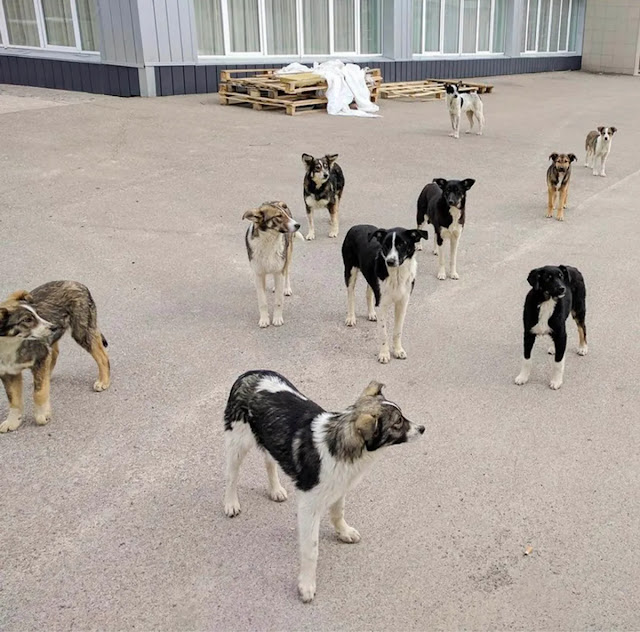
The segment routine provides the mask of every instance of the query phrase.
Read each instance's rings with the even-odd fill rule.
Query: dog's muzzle
[[[397,267],[399,263],[397,258],[395,257],[391,257],[385,259],[387,266],[392,267]]]

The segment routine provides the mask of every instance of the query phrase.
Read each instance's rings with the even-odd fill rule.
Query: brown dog
[[[549,157],[552,162],[547,171],[548,203],[546,217],[550,219],[553,215],[554,203],[558,195],[556,219],[560,221],[564,221],[564,209],[566,208],[571,172],[571,163],[577,160],[576,155],[572,153],[566,154],[559,154],[554,152]]]
[[[50,422],[51,408],[49,396],[51,375],[59,354],[58,342],[68,328],[76,342],[92,355],[98,366],[99,376],[94,385],[94,391],[104,391],[110,386],[110,365],[106,350],[107,342],[97,326],[96,306],[87,287],[74,281],[58,281],[44,284],[29,292],[23,290],[15,292],[5,301],[0,304],[0,378],[4,385],[9,401],[9,413],[7,419],[0,424],[0,433],[15,430],[21,425],[23,416],[22,371],[30,368],[34,377],[35,420],[39,426]]]

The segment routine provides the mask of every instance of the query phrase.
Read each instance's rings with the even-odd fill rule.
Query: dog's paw
[[[423,249],[422,243],[420,241],[416,246],[416,248],[414,248],[418,251],[422,251]]]
[[[582,356],[586,356],[588,352],[588,347],[585,343],[585,345],[578,347],[577,351],[578,355]]]
[[[337,229],[335,230],[331,230],[328,235],[329,238],[337,238],[338,236],[338,231]]]
[[[224,510],[226,516],[231,518],[236,516],[240,514],[241,510],[239,501],[237,497],[229,501],[225,501]]]
[[[438,251],[436,247],[435,246],[432,252],[433,255],[436,256],[438,255]]]
[[[0,433],[4,433],[16,430],[22,423],[22,414],[18,413],[17,411],[11,410],[6,420],[0,424]]]
[[[276,502],[282,502],[287,501],[288,495],[284,487],[280,486],[280,487],[269,491],[269,495],[270,499]]]
[[[376,322],[377,320],[377,316],[375,312],[373,312],[368,314],[368,320],[372,322]]]
[[[290,288],[285,288],[284,293],[285,296],[292,296],[292,289]]]
[[[109,381],[105,381],[97,380],[93,385],[93,390],[96,392],[102,392],[106,390],[110,387],[110,383]]]
[[[440,280],[445,280],[446,278],[446,273],[444,270],[440,270],[437,275],[437,278]]]
[[[305,603],[309,603],[314,599],[316,592],[316,586],[315,582],[300,579],[298,585],[298,589],[301,600]]]
[[[562,216],[556,216],[557,221],[562,221],[560,222],[564,221],[564,217]]]
[[[529,378],[528,376],[521,374],[519,374],[515,379],[514,381],[516,385],[523,385],[527,383]]]
[[[306,235],[305,239],[308,241],[314,240],[315,238],[315,232],[311,232],[311,231]]]
[[[447,135],[450,137],[451,137],[455,138],[456,136],[455,132],[451,132]]]
[[[545,213],[545,218],[552,218],[553,216],[553,210],[549,211],[547,211],[546,215]]]
[[[260,318],[259,323],[259,327],[261,328],[265,328],[269,326],[270,324],[270,320],[268,316],[265,316]]]
[[[548,348],[547,352],[550,356],[551,355],[555,354],[555,347],[556,346],[552,345]]]
[[[606,177],[606,173],[603,172],[599,174],[601,178],[602,177]]]
[[[278,327],[283,325],[284,323],[283,316],[281,315],[274,315],[272,322],[273,326]]]
[[[354,528],[347,525],[346,528],[341,531],[337,534],[338,539],[342,542],[347,543],[358,543],[361,539],[359,532]]]
[[[406,359],[407,357],[406,351],[401,347],[400,348],[394,349],[393,353],[395,358],[400,359]]]
[[[477,137],[478,136],[482,136],[483,134],[483,132],[476,132]]]
[[[552,390],[557,390],[561,387],[563,382],[562,378],[558,378],[558,379],[555,378],[550,381],[549,385]]]
[[[378,356],[378,361],[382,364],[386,364],[390,362],[390,355],[389,351],[381,351]]]
[[[347,316],[345,320],[345,325],[349,327],[353,327],[356,326],[356,317],[354,316]]]
[[[459,274],[456,272],[451,272],[450,277],[451,279],[455,280],[459,280]]]
[[[472,130],[467,130],[466,129],[465,134],[472,134]]]
[[[51,420],[51,410],[43,408],[36,407],[35,414],[34,413],[36,425],[42,426],[48,424]]]

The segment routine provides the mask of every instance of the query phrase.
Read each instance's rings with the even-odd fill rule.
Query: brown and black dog
[[[574,153],[562,154],[553,152],[549,157],[552,162],[547,171],[548,202],[546,215],[547,219],[553,216],[554,203],[557,195],[557,206],[556,219],[560,221],[564,221],[564,209],[566,208],[571,172],[571,163],[578,159]]]
[[[30,368],[34,377],[35,420],[38,425],[46,425],[51,419],[50,392],[50,379],[59,354],[58,342],[68,328],[76,342],[92,355],[98,366],[99,376],[93,387],[96,392],[106,390],[110,384],[110,362],[106,351],[107,341],[98,329],[96,307],[88,288],[74,281],[57,281],[44,284],[29,292],[22,290],[13,293],[0,306],[0,376],[9,400],[9,413],[7,419],[0,424],[0,433],[15,430],[21,425],[23,416],[22,371]]]

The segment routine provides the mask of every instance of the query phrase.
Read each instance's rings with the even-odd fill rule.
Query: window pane
[[[443,48],[445,53],[458,53],[459,49],[459,30],[460,4],[459,0],[445,0],[444,33],[444,44]]]
[[[506,25],[506,11],[507,7],[506,0],[495,0],[494,17],[493,46],[493,52],[505,52]]]
[[[558,50],[563,51],[567,49],[567,36],[568,30],[569,8],[570,0],[563,0],[561,8],[560,31],[560,41]]]
[[[552,0],[551,25],[551,29],[549,45],[549,50],[555,53],[558,49],[558,42],[560,22],[560,12],[561,8],[560,5],[563,0]]]
[[[3,4],[7,26],[9,43],[18,46],[28,46],[41,47],[36,19],[33,0],[3,0]]]
[[[329,54],[329,19],[328,0],[303,0],[303,16],[304,50],[304,54]]]
[[[95,0],[76,0],[81,40],[81,49],[88,51],[99,51],[99,30]]]
[[[334,51],[355,51],[355,13],[354,0],[334,0]]]
[[[45,23],[46,36],[48,45],[63,46],[71,46],[75,47],[75,37],[73,27],[73,20],[71,12],[70,0],[41,0]]]
[[[572,2],[569,29],[570,27],[569,48],[570,51],[576,51],[578,47],[578,16],[579,0],[572,0]],[[580,33],[580,38],[582,35]]]
[[[463,53],[476,53],[476,40],[477,18],[478,0],[464,0],[463,29]]]
[[[478,31],[478,51],[490,51],[491,47],[490,40],[491,4],[491,0],[480,0],[479,22]]]
[[[529,0],[528,26],[527,31],[526,50],[531,51],[536,51],[536,32],[537,26],[538,4],[538,0]]]
[[[267,53],[271,55],[290,54],[297,54],[297,32],[296,9],[296,0],[265,0],[267,43]]]
[[[538,52],[548,52],[548,33],[550,14],[550,0],[540,0],[540,15],[538,37]]]
[[[366,54],[377,54],[381,53],[382,0],[360,0],[360,39],[361,53]]]
[[[228,0],[229,21],[230,33],[230,47],[232,52],[260,52],[259,25],[258,0]]]
[[[220,0],[194,0],[195,17],[198,46],[198,53],[201,55],[224,55],[224,47],[222,17]]]
[[[440,12],[441,4],[440,0],[426,0],[425,33],[424,51],[435,52],[440,51]]]
[[[423,47],[422,39],[423,7],[423,0],[413,0],[413,21],[412,44],[412,52],[416,54],[422,53]]]

